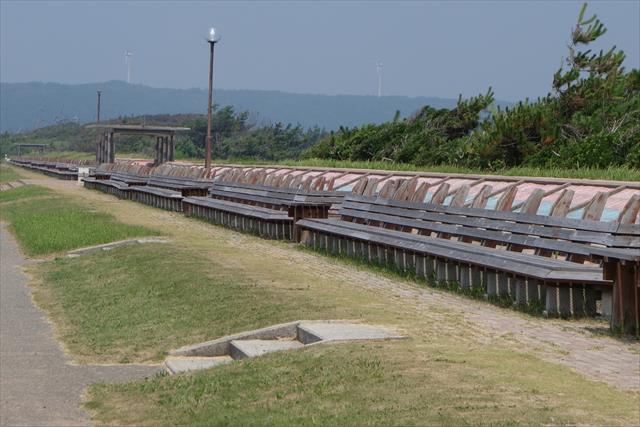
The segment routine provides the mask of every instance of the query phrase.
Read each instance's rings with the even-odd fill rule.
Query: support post
[[[110,131],[109,146],[109,163],[115,163],[115,148],[114,133]]]
[[[160,161],[159,154],[159,137],[156,137],[155,150],[154,166],[158,166]]]
[[[607,266],[610,272],[613,268],[615,272],[615,279],[613,291],[613,303],[611,321],[611,326],[614,331],[619,331],[625,334],[640,334],[640,262],[633,263],[629,262],[624,264],[617,262],[614,267],[610,265]]]

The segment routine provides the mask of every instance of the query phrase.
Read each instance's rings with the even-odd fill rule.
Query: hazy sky
[[[552,75],[561,63],[581,2],[526,1],[392,2],[276,2],[66,1],[0,1],[0,80],[4,82],[47,81],[67,83],[84,83],[126,79],[125,48],[133,52],[132,79],[134,83],[173,88],[207,87],[208,48],[204,38],[209,26],[215,25],[223,37],[216,49],[216,87],[231,89],[266,89],[305,93],[338,94],[375,94],[377,81],[376,60],[384,63],[384,94],[451,97],[473,95],[493,86],[497,98],[510,101],[543,95],[549,91]],[[609,30],[597,47],[607,48],[614,44],[626,51],[626,68],[638,68],[640,61],[640,0],[591,2],[588,11],[598,14]]]

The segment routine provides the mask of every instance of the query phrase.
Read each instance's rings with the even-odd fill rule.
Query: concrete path
[[[89,424],[89,416],[81,409],[81,398],[86,385],[102,381],[119,381],[150,376],[160,370],[160,366],[138,365],[88,366],[73,366],[53,337],[52,330],[44,315],[32,302],[30,289],[26,286],[27,278],[20,268],[28,262],[22,256],[13,237],[2,223],[0,227],[0,426],[73,426]]]

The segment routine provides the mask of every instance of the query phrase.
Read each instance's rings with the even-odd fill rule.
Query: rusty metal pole
[[[98,165],[102,163],[101,148],[101,143],[102,139],[99,134],[99,130],[98,133],[96,144],[96,162]],[[97,89],[97,110],[96,123],[100,123],[100,119],[101,97],[101,91]]]
[[[97,90],[97,116],[96,123],[100,123],[100,118],[101,100],[101,91],[99,90]]]
[[[210,168],[211,166],[212,142],[211,138],[212,118],[213,96],[213,74],[214,52],[215,41],[208,40],[210,47],[209,75],[208,96],[207,130],[206,143],[205,166],[206,169]]]

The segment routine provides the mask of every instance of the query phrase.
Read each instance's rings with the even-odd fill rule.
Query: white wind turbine
[[[379,99],[382,95],[382,81],[383,63],[379,61],[376,63],[378,78],[377,96]]]
[[[125,50],[124,54],[125,58],[125,62],[127,67],[127,83],[131,83],[131,58],[133,55],[133,53],[127,50]]]

